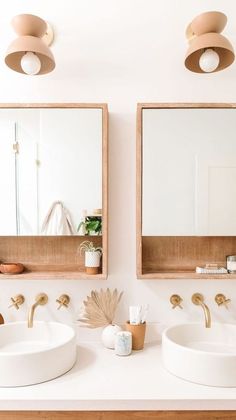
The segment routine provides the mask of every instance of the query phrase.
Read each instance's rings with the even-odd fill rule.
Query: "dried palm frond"
[[[121,299],[123,292],[119,294],[116,288],[113,292],[108,288],[105,290],[101,289],[100,292],[95,290],[91,290],[91,296],[87,296],[87,300],[83,302],[84,306],[84,310],[82,316],[79,320],[80,322],[84,323],[86,327],[93,328],[102,327],[113,323],[114,318],[116,309]]]

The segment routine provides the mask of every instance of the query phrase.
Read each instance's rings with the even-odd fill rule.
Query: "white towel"
[[[58,201],[53,203],[48,212],[43,223],[42,228],[42,235],[73,235],[74,231],[70,216],[68,210],[63,206],[62,202]]]

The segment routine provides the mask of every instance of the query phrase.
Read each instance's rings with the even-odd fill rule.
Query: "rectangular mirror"
[[[87,239],[92,240],[106,248],[107,236],[107,175],[108,171],[107,150],[107,129],[108,113],[106,104],[28,104],[24,105],[10,104],[1,104],[0,109],[0,152],[2,158],[0,168],[0,190],[2,195],[0,214],[0,234],[2,247],[12,237],[20,237],[24,238],[29,237],[28,242],[37,237],[49,236],[74,237],[69,240],[75,244],[76,237],[81,237],[81,241]],[[0,260],[10,258],[0,247]],[[106,255],[102,256],[106,265]]]
[[[195,266],[215,263],[225,266],[226,255],[236,254],[236,247],[233,238],[236,234],[236,144],[235,140],[236,124],[236,110],[234,104],[141,104],[138,108],[137,163],[137,243],[138,275],[149,274],[153,276],[157,273],[165,275],[168,271],[171,279],[171,271],[185,272],[194,274]],[[216,246],[220,247],[220,252],[216,255]],[[201,248],[205,252],[205,256],[200,253]],[[218,245],[214,238],[218,238]]]
[[[95,209],[102,209],[102,141],[103,137],[102,122],[102,108],[20,108],[18,109],[0,109],[0,151],[2,158],[2,162],[0,166],[0,190],[3,198],[0,211],[0,236],[7,235],[57,235],[81,234],[83,229],[77,230],[85,212],[92,215]],[[68,220],[68,225],[61,220],[55,220],[65,213]],[[54,213],[50,215],[50,211]]]

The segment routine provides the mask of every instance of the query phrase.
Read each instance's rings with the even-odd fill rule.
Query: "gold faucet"
[[[204,302],[204,298],[202,294],[198,293],[196,293],[192,295],[192,301],[195,305],[199,305],[203,308],[205,319],[205,326],[206,328],[210,328],[211,326],[211,318],[210,311],[208,307]]]
[[[48,301],[48,296],[44,293],[40,293],[42,294],[38,294],[35,299],[35,303],[31,306],[28,317],[28,328],[32,328],[33,326],[34,313],[37,306],[41,305],[45,305]]]

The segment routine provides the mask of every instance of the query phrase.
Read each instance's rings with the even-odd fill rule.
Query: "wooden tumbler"
[[[130,324],[130,321],[127,321],[126,324],[126,330],[131,332],[132,334],[132,349],[135,350],[142,350],[144,346],[145,333],[146,329],[146,322],[139,324],[136,325]]]

